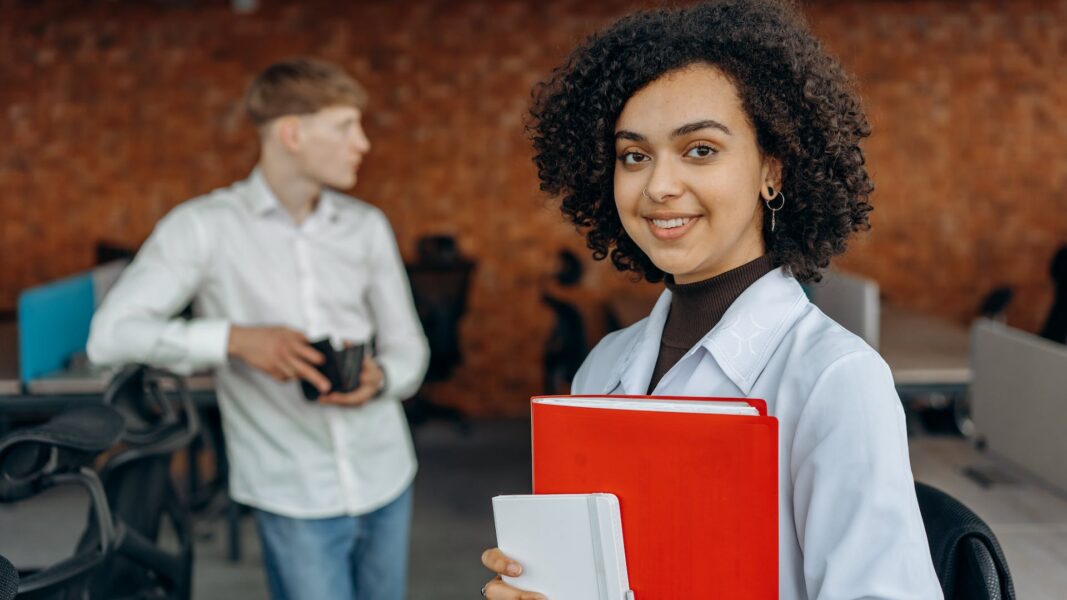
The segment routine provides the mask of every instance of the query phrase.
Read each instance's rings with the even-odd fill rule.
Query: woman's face
[[[779,189],[780,169],[776,160],[763,157],[757,145],[756,134],[743,109],[735,86],[716,68],[702,63],[666,74],[635,93],[624,106],[615,127],[616,166],[614,176],[615,203],[625,231],[659,269],[674,276],[676,283],[688,283],[704,280],[749,262],[764,254],[761,197],[769,198],[767,186]]]

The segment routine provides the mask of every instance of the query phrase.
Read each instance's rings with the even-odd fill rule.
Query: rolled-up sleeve
[[[87,349],[90,358],[94,363],[111,365],[138,362],[164,367],[184,373],[226,362],[229,322],[219,319],[182,319],[174,317],[195,296],[209,268],[211,252],[209,236],[193,211],[184,205],[173,211],[159,223],[131,264],[122,274],[93,317]]]
[[[404,399],[415,394],[421,384],[427,370],[429,358],[429,347],[417,315],[410,285],[392,228],[384,214],[375,210],[374,215],[375,222],[372,228],[374,254],[367,298],[376,326],[377,359],[385,374],[386,380],[382,395]]]
[[[790,467],[794,486],[793,505],[798,537],[802,547],[808,597],[813,600],[880,599],[935,599],[943,596],[934,570],[921,515],[918,508],[908,452],[904,415],[887,364],[873,351],[860,351],[845,356],[832,363],[817,379],[797,426]]]

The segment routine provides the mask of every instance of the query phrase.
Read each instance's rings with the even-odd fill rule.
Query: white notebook
[[[521,564],[524,570],[519,577],[504,577],[505,582],[517,588],[541,593],[553,600],[632,600],[633,596],[629,589],[618,499],[612,494],[566,494],[562,495],[514,495],[493,497],[493,505],[498,547],[507,555]]]

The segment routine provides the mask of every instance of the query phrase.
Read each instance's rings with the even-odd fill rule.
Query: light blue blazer
[[[719,322],[662,377],[653,393],[657,395],[746,397],[766,399],[769,413],[779,420],[779,506],[780,600],[942,599],[915,495],[902,408],[888,367],[876,351],[811,305],[797,281],[779,268],[756,281],[734,302]],[[585,360],[572,385],[573,394],[646,394],[658,354],[661,334],[671,303],[671,293],[665,289],[648,318],[604,338]]]

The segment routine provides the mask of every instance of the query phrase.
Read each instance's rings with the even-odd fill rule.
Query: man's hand
[[[245,363],[270,375],[279,381],[287,381],[296,378],[306,380],[324,394],[330,390],[330,382],[315,366],[323,363],[325,357],[309,345],[304,335],[297,331],[282,327],[249,327],[231,326],[227,348],[229,356],[239,358]]]
[[[384,386],[384,374],[377,362],[368,355],[365,354],[361,370],[359,386],[351,392],[347,393],[334,392],[320,396],[319,402],[325,404],[333,404],[349,406],[361,406],[376,396]]]

